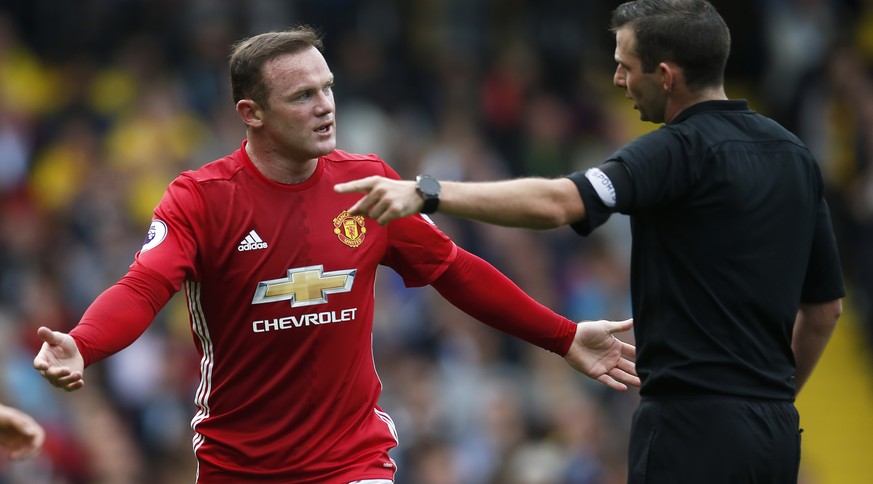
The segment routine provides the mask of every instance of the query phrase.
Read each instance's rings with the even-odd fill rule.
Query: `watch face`
[[[416,179],[416,189],[424,199],[424,204],[422,209],[422,213],[429,214],[436,212],[439,203],[440,185],[438,181],[433,177],[429,175],[419,175]]]
[[[429,196],[439,196],[440,186],[438,181],[431,177],[425,177],[423,176],[418,179],[418,188],[424,195]]]

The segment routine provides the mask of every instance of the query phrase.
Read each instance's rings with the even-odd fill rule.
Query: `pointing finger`
[[[345,183],[339,183],[334,185],[334,191],[338,193],[354,193],[356,190],[356,184],[353,182],[347,182]]]
[[[373,184],[372,177],[369,177],[364,179],[341,183],[334,185],[334,190],[338,193],[348,193],[365,192],[371,189]]]

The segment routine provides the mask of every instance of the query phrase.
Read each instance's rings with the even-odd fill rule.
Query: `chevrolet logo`
[[[287,270],[287,277],[259,282],[253,299],[252,304],[261,304],[279,301],[290,300],[292,308],[327,303],[327,294],[349,292],[352,287],[356,270],[343,270],[324,273],[321,265],[292,269]]]

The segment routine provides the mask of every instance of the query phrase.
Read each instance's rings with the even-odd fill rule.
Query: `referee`
[[[728,100],[724,88],[724,70],[730,50],[729,29],[713,6],[705,0],[641,0],[624,3],[613,12],[612,29],[616,36],[614,84],[623,90],[643,120],[665,125],[625,145],[596,168],[557,179],[521,179],[490,183],[445,182],[424,191],[419,183],[371,178],[339,185],[337,191],[368,193],[351,210],[385,222],[425,208],[422,196],[441,212],[501,225],[541,229],[569,225],[578,233],[586,236],[616,212],[630,214],[632,234],[631,286],[641,402],[633,417],[630,440],[628,483],[797,483],[802,435],[794,400],[822,354],[841,313],[842,274],[819,166],[802,141],[775,122],[752,111],[744,100]]]

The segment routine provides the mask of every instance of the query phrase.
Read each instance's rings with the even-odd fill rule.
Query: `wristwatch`
[[[436,213],[439,204],[440,184],[433,176],[424,174],[416,177],[416,189],[419,194],[424,200],[424,206],[420,213],[429,214]]]

